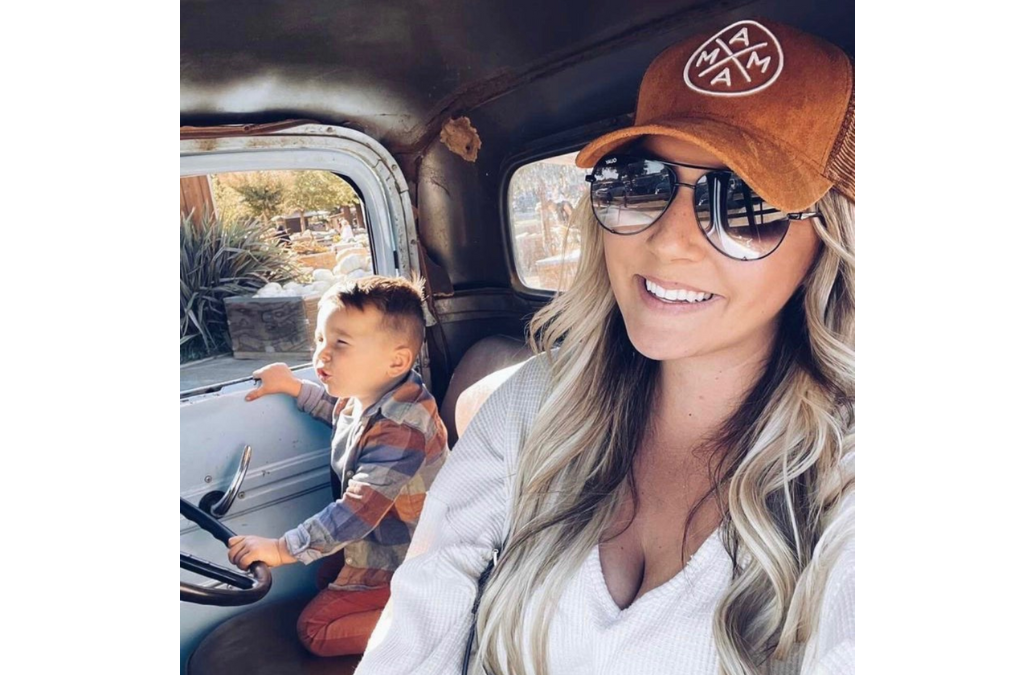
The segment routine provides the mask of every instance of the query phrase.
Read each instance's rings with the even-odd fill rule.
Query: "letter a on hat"
[[[745,26],[733,37],[730,40],[729,44],[732,45],[738,42],[742,42],[746,46],[750,46],[750,41],[748,35],[748,30],[746,26]]]

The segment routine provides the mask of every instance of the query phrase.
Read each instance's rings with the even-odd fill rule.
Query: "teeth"
[[[697,293],[691,292],[685,289],[672,290],[663,288],[657,284],[649,280],[645,280],[645,284],[648,291],[657,297],[667,301],[674,302],[678,301],[691,303],[700,302],[711,299],[714,294],[705,293],[701,292]]]

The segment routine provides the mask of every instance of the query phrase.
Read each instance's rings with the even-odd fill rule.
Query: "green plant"
[[[246,219],[225,221],[206,213],[198,220],[193,213],[181,219],[180,244],[180,285],[181,301],[180,324],[180,363],[229,350],[229,337],[227,319],[223,301],[227,297],[252,294],[267,283],[295,280],[301,277],[296,255],[288,248],[279,244],[268,227],[259,221]]]
[[[285,203],[292,207],[299,208],[305,211],[317,211],[322,210],[337,211],[339,207],[359,203],[359,198],[351,186],[340,177],[327,171],[299,171],[292,174],[293,181],[287,192]]]
[[[279,172],[258,171],[239,174],[236,182],[230,183],[230,187],[239,194],[245,210],[251,215],[267,222],[283,209],[287,188],[284,176]]]
[[[215,211],[226,221],[247,217],[247,211],[240,193],[231,187],[225,174],[214,174],[210,175],[212,194],[215,206]]]

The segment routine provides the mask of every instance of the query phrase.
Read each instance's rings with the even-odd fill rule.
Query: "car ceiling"
[[[792,24],[828,39],[854,55],[854,2],[841,0],[688,1],[684,0],[565,2],[554,0],[365,0],[256,0],[250,3],[181,0],[181,124],[199,126],[304,118],[346,126],[368,133],[398,155],[418,154],[436,138],[445,120],[468,114],[485,138],[506,134],[509,149],[570,129],[633,111],[639,77],[655,54],[680,38],[695,31],[717,29],[737,19],[762,16]]]

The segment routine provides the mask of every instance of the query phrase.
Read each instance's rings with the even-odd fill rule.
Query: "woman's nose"
[[[679,259],[697,261],[704,259],[710,245],[707,241],[699,225],[693,204],[693,190],[682,186],[670,206],[655,224],[648,229],[648,244],[661,257],[674,260]]]

